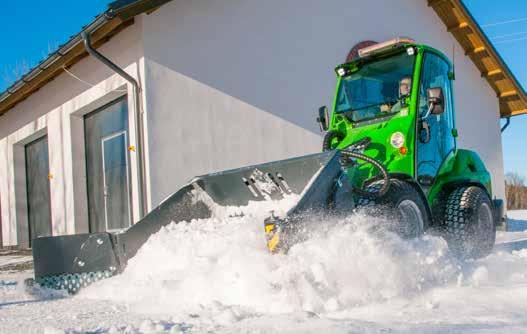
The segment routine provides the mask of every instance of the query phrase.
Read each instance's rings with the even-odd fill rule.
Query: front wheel
[[[377,198],[373,197],[360,197],[357,202],[357,208],[376,208],[371,214],[392,218],[393,225],[395,232],[404,238],[415,238],[421,236],[427,228],[429,219],[424,200],[413,186],[407,182],[400,180],[392,179],[388,190],[386,194]],[[380,189],[384,181],[378,181],[366,186],[365,191],[374,193]]]
[[[492,209],[492,203],[487,193],[481,188],[474,186],[466,186],[455,189],[448,197],[445,209],[444,224],[445,229],[444,234],[446,240],[452,252],[457,256],[461,258],[480,258],[488,255],[491,251],[495,242],[496,226]]]

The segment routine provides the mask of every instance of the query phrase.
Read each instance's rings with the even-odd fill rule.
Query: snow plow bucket
[[[231,206],[242,207],[248,205],[250,201],[261,201],[278,200],[289,194],[300,195],[296,204],[289,210],[288,215],[308,210],[321,209],[327,206],[329,196],[341,171],[338,150],[294,158],[205,175],[194,178],[191,182],[169,197],[142,219],[126,230],[120,233],[107,233],[107,232],[39,238],[33,240],[33,251],[35,280],[40,286],[73,292],[95,281],[118,274],[152,234],[156,233],[160,228],[173,222],[190,221],[194,219],[204,219],[213,217],[213,206]]]

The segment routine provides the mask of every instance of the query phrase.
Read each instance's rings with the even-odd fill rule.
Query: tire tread
[[[474,222],[475,217],[481,204],[486,202],[492,210],[492,204],[486,192],[480,188],[475,186],[464,186],[456,189],[450,193],[446,202],[446,206],[444,212],[444,236],[451,250],[457,256],[465,258],[475,258],[484,256],[491,252],[492,247],[483,247],[480,251],[469,254],[465,248],[465,243],[471,236],[468,230]],[[483,244],[490,243],[491,240],[483,240]],[[493,238],[491,233],[488,237]],[[492,239],[492,244],[495,242]]]

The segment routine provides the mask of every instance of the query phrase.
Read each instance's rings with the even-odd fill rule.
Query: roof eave
[[[527,113],[527,96],[525,91],[507,65],[503,60],[481,28],[470,13],[461,0],[427,0],[430,7],[432,7],[437,14],[446,25],[448,30],[456,39],[464,49],[466,55],[470,57],[473,62],[494,91],[499,101],[500,117],[509,117]]]
[[[501,117],[508,117],[527,113],[527,96],[525,91],[465,6],[460,0],[426,0],[446,25],[448,31],[452,33],[465,50],[465,54],[469,56],[484,77],[495,92],[499,100]],[[62,72],[63,68],[71,66],[87,54],[81,44],[82,40],[79,33],[37,65],[0,95],[0,115],[5,113]],[[142,13],[149,13],[171,0],[118,0],[111,3],[108,10],[82,29],[92,35],[93,42],[97,46],[103,43],[118,32],[133,23],[133,17]]]
[[[60,74],[64,68],[68,68],[87,55],[82,44],[81,32],[86,32],[91,35],[93,44],[97,47],[104,43],[120,31],[134,23],[134,17],[142,13],[149,13],[153,11],[171,0],[120,0],[110,3],[107,11],[99,15],[89,24],[83,27],[79,33],[73,36],[64,44],[59,47],[56,51],[51,53],[43,60],[10,86],[5,91],[0,93],[0,116],[2,115],[46,84]]]

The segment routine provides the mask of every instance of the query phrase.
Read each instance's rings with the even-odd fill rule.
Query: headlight
[[[346,69],[341,67],[341,69],[340,67],[337,71],[337,74],[341,77],[345,76],[346,72]]]
[[[393,147],[397,148],[401,148],[404,144],[404,135],[400,132],[397,132],[393,133],[390,139],[390,142]]]

